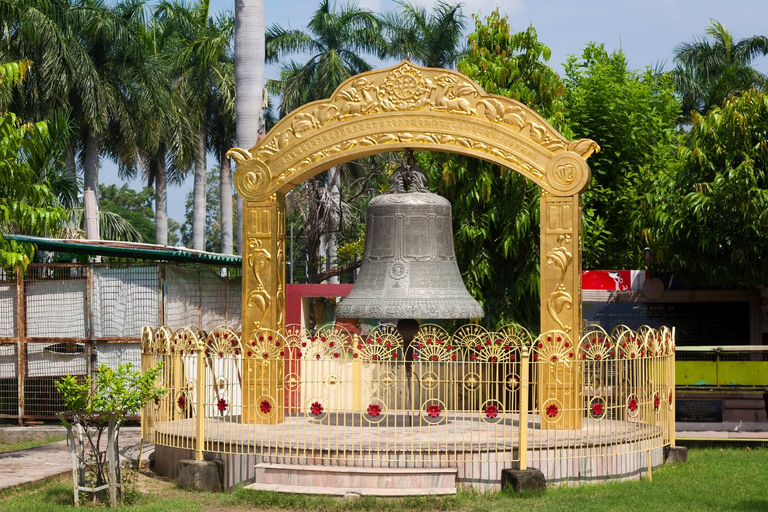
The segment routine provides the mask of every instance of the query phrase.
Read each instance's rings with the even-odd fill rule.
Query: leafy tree
[[[467,289],[483,306],[485,313],[484,324],[492,328],[515,320],[535,330],[539,321],[539,188],[517,173],[493,164],[456,155],[425,153],[418,156],[421,166],[428,170],[432,186],[453,204],[453,225],[457,260]],[[546,65],[550,50],[538,40],[533,26],[519,33],[512,32],[507,19],[496,10],[484,20],[475,17],[475,32],[469,36],[469,50],[457,64],[458,69],[480,84],[487,91],[530,102],[544,116],[553,116],[558,110],[558,100],[565,90],[556,73]]]
[[[194,146],[194,207],[192,247],[199,250],[209,247],[205,239],[207,214],[206,209],[207,188],[206,183],[206,154],[208,147],[209,123],[215,107],[214,99],[222,87],[222,80],[227,80],[234,84],[234,73],[232,63],[232,39],[234,32],[234,20],[230,12],[215,18],[211,17],[210,0],[199,0],[192,5],[178,1],[166,1],[160,4],[156,14],[161,22],[166,25],[165,36],[170,39],[167,43],[172,50],[168,55],[175,74],[178,87],[184,99],[191,123],[198,133]]]
[[[283,63],[279,80],[267,83],[272,91],[281,95],[280,112],[281,116],[310,101],[330,97],[339,84],[351,76],[372,69],[361,55],[365,53],[383,56],[385,45],[379,21],[374,14],[353,4],[345,4],[338,10],[327,0],[322,0],[319,7],[307,25],[307,32],[299,30],[288,30],[276,25],[271,26],[266,33],[266,61],[274,62],[287,56],[299,53],[310,54],[306,64],[299,64],[293,61]],[[341,173],[334,167],[304,185],[306,212],[316,218],[317,226],[312,221],[306,224],[310,229],[306,241],[306,247],[309,254],[310,282],[318,282],[317,272],[319,268],[321,246],[327,245],[328,262],[335,260],[336,237],[341,230],[345,206],[340,196]]]
[[[411,60],[428,67],[441,68],[452,68],[461,53],[462,33],[465,27],[465,17],[461,11],[461,3],[452,5],[439,0],[435,5],[432,13],[428,14],[425,9],[402,0],[398,0],[399,11],[384,15],[383,25],[388,41],[388,53],[393,56]]]
[[[694,111],[704,114],[715,106],[719,106],[730,95],[746,91],[752,88],[763,88],[766,84],[766,76],[752,67],[751,63],[756,57],[768,55],[768,37],[758,35],[738,40],[720,23],[715,20],[710,20],[710,26],[705,30],[708,37],[681,44],[675,49],[675,61],[677,65],[672,74],[678,93],[682,96],[683,112],[688,118]]]
[[[645,175],[658,172],[665,167],[673,154],[676,141],[676,122],[679,116],[679,107],[670,79],[649,70],[637,72],[628,69],[626,59],[621,51],[608,53],[602,45],[589,43],[580,56],[570,56],[565,67],[565,78],[567,93],[564,99],[564,113],[574,138],[589,138],[601,145],[601,151],[589,159],[593,179],[583,197],[584,219],[583,244],[583,267],[593,269],[640,268],[644,244],[639,231],[630,229],[639,199],[637,187]]]
[[[658,268],[708,286],[738,286],[751,287],[768,285],[768,216],[768,95],[760,91],[752,90],[738,96],[732,96],[719,107],[715,106],[704,116],[693,113],[691,129],[669,168],[649,179],[642,206],[645,215],[639,223],[652,250]]]
[[[220,182],[219,172],[219,167],[215,167],[208,171],[206,190],[206,200],[208,205],[205,222],[206,232],[205,234],[206,244],[203,250],[211,252],[218,252],[221,246],[221,224],[220,193],[218,186]],[[194,211],[194,190],[187,195],[185,206],[185,223],[180,227],[181,241],[184,246],[189,247],[193,239],[193,233],[192,226]],[[239,229],[235,216],[233,215],[232,223],[235,229]],[[234,195],[234,190],[230,189],[230,194]]]
[[[66,217],[66,212],[58,201],[49,181],[41,177],[29,163],[29,154],[48,143],[47,123],[20,124],[15,114],[7,112],[0,119],[0,177],[0,227],[0,266],[26,266],[30,261],[34,253],[34,245],[22,244],[3,238],[2,232],[44,236],[52,235],[60,228]]]
[[[141,235],[141,241],[148,243],[156,243],[154,219],[154,190],[149,186],[140,191],[135,191],[126,184],[120,187],[114,185],[100,186],[100,212],[111,212],[117,214],[128,222]],[[169,241],[171,246],[180,240],[177,231],[178,227],[172,219],[170,219]]]

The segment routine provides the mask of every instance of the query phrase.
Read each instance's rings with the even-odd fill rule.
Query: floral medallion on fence
[[[640,408],[640,402],[638,396],[634,394],[628,396],[626,403],[627,412],[630,417],[635,417],[638,415]]]
[[[614,357],[615,353],[613,342],[605,331],[597,326],[590,326],[589,331],[583,335],[580,342],[581,354],[581,359],[586,361],[595,362],[605,361]]]
[[[178,391],[175,396],[175,407],[176,411],[182,413],[186,413],[191,404],[190,405],[188,394],[184,391]]]
[[[369,363],[377,363],[403,360],[403,353],[402,349],[403,341],[395,326],[390,324],[383,324],[370,331],[367,335],[360,337],[355,337],[356,344],[353,348],[353,358],[362,362]]]
[[[661,406],[661,397],[659,393],[654,391],[653,395],[652,400],[654,412],[657,414],[659,414]]]
[[[413,360],[422,363],[431,363],[455,361],[459,359],[460,352],[450,336],[445,330],[438,326],[431,324],[424,324],[419,329],[411,344],[413,351]]]
[[[591,418],[598,421],[604,419],[607,413],[607,408],[605,400],[599,396],[594,396],[590,401],[588,405],[588,413]]]
[[[245,357],[254,361],[268,365],[275,361],[282,361],[286,358],[287,350],[287,345],[284,337],[275,331],[267,329],[259,329],[253,333],[243,347]]]
[[[504,378],[504,386],[506,390],[511,392],[515,391],[519,388],[520,384],[520,380],[519,376],[515,373],[508,373]]]
[[[392,390],[396,385],[398,381],[395,373],[391,371],[385,371],[380,373],[377,379],[378,385],[380,390]]]
[[[480,418],[483,422],[493,424],[501,422],[503,420],[504,410],[503,404],[497,400],[493,399],[487,401],[480,406]]]
[[[420,384],[423,389],[431,391],[438,387],[440,380],[438,376],[435,372],[428,371],[421,374],[420,379]]]
[[[533,343],[531,358],[534,361],[542,363],[559,364],[568,363],[574,360],[579,348],[575,346],[570,338],[565,332],[559,331],[550,331],[540,335]]]
[[[551,398],[543,402],[540,409],[540,415],[544,422],[551,424],[559,422],[563,415],[563,407],[560,401],[554,398]]]
[[[666,399],[668,408],[670,411],[673,410],[673,400],[674,400],[673,396],[673,391],[671,387],[667,387]]]
[[[229,414],[230,410],[230,404],[227,398],[223,396],[217,398],[215,405],[216,407],[216,412],[221,416],[225,416]]]
[[[463,375],[463,386],[466,391],[474,392],[480,389],[482,384],[482,380],[480,374],[473,372],[469,372]]]
[[[423,403],[421,408],[424,421],[430,425],[438,425],[446,420],[446,409],[445,405],[441,400],[432,398]]]
[[[278,405],[273,397],[269,395],[260,395],[255,402],[255,408],[259,417],[265,420],[271,420],[278,412]]]
[[[301,377],[296,373],[292,372],[285,375],[284,379],[285,389],[290,392],[294,392],[298,390],[301,384]]]
[[[322,421],[328,417],[328,410],[324,400],[318,397],[314,397],[307,400],[305,408],[305,414],[310,420],[318,422]]]
[[[385,419],[387,412],[386,404],[381,400],[373,398],[369,403],[363,413],[363,417],[368,423],[375,424],[381,423]]]

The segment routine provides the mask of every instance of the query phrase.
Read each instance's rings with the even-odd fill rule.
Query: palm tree
[[[719,106],[728,96],[754,88],[763,88],[766,83],[766,76],[750,66],[755,57],[768,55],[768,36],[754,36],[736,41],[728,30],[719,22],[712,19],[705,33],[710,37],[680,44],[675,50],[675,62],[678,66],[671,72],[678,92],[682,97],[684,114],[688,116],[694,111],[704,114],[714,106]]]
[[[461,11],[461,3],[453,5],[438,0],[431,15],[425,9],[411,4],[402,0],[397,0],[401,11],[386,14],[384,18],[384,26],[388,41],[388,52],[393,56],[408,59],[429,67],[442,68],[452,68],[461,54],[462,33],[465,27],[465,17]]]
[[[237,111],[236,127],[237,147],[250,148],[257,142],[262,114],[265,55],[264,0],[235,0],[235,72]],[[242,198],[238,194],[237,205],[237,214],[240,228],[237,233],[237,247],[242,255],[242,237],[243,207]]]
[[[293,61],[283,62],[280,80],[268,84],[275,93],[281,95],[281,116],[310,101],[330,97],[338,85],[351,76],[370,70],[371,66],[361,57],[361,52],[384,56],[385,44],[381,34],[380,22],[374,14],[353,4],[345,4],[338,11],[330,6],[329,0],[322,0],[319,7],[307,25],[307,32],[299,30],[288,30],[276,25],[271,26],[266,32],[266,53],[267,61],[273,62],[293,54],[309,54],[309,59],[302,65]],[[319,220],[322,237],[307,237],[307,251],[312,259],[310,281],[314,282],[317,275],[317,264],[322,245],[326,245],[329,265],[335,257],[336,237],[340,229],[343,206],[338,190],[340,178],[336,168],[332,168],[323,176],[318,176],[313,183],[306,186],[307,211],[324,212]]]
[[[168,25],[169,45],[174,48],[170,60],[177,78],[177,86],[185,100],[191,121],[197,132],[195,151],[193,238],[193,249],[204,250],[205,244],[206,195],[205,190],[207,176],[206,171],[207,131],[216,85],[227,71],[223,69],[232,61],[232,38],[234,30],[234,20],[229,13],[214,19],[210,17],[210,0],[199,0],[191,6],[182,1],[164,2],[159,5],[157,12],[160,21]]]
[[[211,104],[211,115],[208,128],[209,146],[219,161],[221,232],[221,246],[220,251],[224,254],[233,254],[233,201],[232,172],[230,159],[226,155],[227,151],[235,145],[236,128],[235,101],[235,72],[234,65],[230,64],[221,66],[222,74],[217,76],[217,82],[215,92]]]

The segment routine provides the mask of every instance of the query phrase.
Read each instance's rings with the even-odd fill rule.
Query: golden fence
[[[554,479],[585,479],[633,475],[660,463],[662,447],[674,444],[674,332],[666,329],[616,327],[610,334],[593,327],[575,344],[564,331],[546,332],[535,338],[520,326],[510,325],[491,333],[476,325],[467,325],[450,334],[437,325],[424,325],[407,347],[393,325],[382,325],[362,337],[332,326],[312,331],[289,325],[284,332],[261,330],[244,343],[233,330],[221,327],[207,333],[196,328],[144,330],[142,338],[142,365],[145,369],[164,362],[161,386],[169,389],[164,398],[145,407],[142,413],[143,434],[158,445],[193,450],[201,460],[204,452],[255,455],[260,462],[403,467],[459,467],[468,480],[495,475],[504,467],[537,467]]]

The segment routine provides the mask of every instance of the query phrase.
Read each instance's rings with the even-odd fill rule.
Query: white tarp
[[[28,377],[57,377],[69,375],[85,375],[87,371],[87,355],[84,344],[69,344],[27,343],[28,365]]]
[[[17,353],[17,348],[16,344],[0,344],[0,379],[12,379],[16,377],[16,372],[18,364]]]
[[[0,284],[0,337],[16,337],[17,310],[16,305],[16,297],[17,293],[15,284]]]
[[[127,267],[93,267],[93,291],[91,302],[93,337],[97,338],[112,337],[140,337],[142,326],[156,326],[159,322],[158,271],[157,266],[131,266]]]
[[[49,337],[82,338],[87,337],[86,320],[86,278],[62,280],[46,280],[30,282],[25,285],[27,300],[27,337]]]

